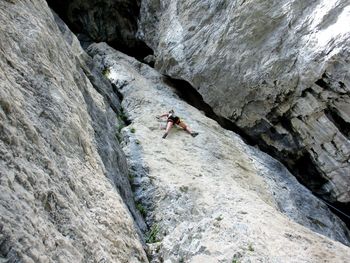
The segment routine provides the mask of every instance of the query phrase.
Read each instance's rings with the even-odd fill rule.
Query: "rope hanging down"
[[[350,216],[346,214],[337,208],[332,205],[326,201],[322,199],[319,198],[320,201],[324,202],[327,206],[332,207],[332,208],[345,216],[350,219]]]

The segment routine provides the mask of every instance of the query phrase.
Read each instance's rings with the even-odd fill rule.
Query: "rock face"
[[[235,133],[223,129],[215,122],[196,109],[180,100],[174,89],[164,83],[165,78],[153,69],[101,43],[90,46],[88,50],[100,68],[108,68],[108,77],[124,97],[122,105],[132,124],[123,128],[124,140],[123,148],[130,164],[130,172],[134,177],[133,184],[136,189],[136,200],[146,216],[146,221],[153,226],[147,238],[153,258],[150,262],[347,262],[350,258],[350,248],[331,240],[325,236],[349,244],[347,230],[339,219],[330,213],[325,205],[313,196],[309,190],[299,184],[293,176],[278,162],[256,149],[248,146]],[[165,123],[154,118],[172,108],[194,130],[200,133],[195,139],[180,129],[174,128],[165,140],[161,138]]]
[[[140,34],[156,53],[155,69],[174,78],[186,80],[194,86],[218,115],[228,118],[237,124],[262,147],[287,164],[316,192],[333,201],[350,203],[350,144],[349,140],[350,122],[349,76],[350,42],[349,27],[344,26],[350,19],[350,6],[348,1],[339,0],[335,1],[317,0],[310,2],[296,0],[270,1],[234,0],[209,0],[205,1],[191,0],[164,1],[144,0],[141,7]]]
[[[140,214],[146,215],[146,223],[151,227],[145,239],[153,262],[348,262],[350,257],[349,233],[343,223],[293,177],[280,163],[254,148],[248,146],[234,133],[224,130],[215,122],[181,100],[172,88],[166,84],[163,76],[148,66],[112,49],[105,44],[91,45],[89,51],[93,59],[83,51],[78,40],[58,16],[52,12],[45,1],[13,1],[0,1],[0,262],[148,262],[140,232],[146,230],[146,225]],[[309,102],[312,94],[320,104],[321,97],[326,95],[324,103],[336,93],[341,93],[345,85],[335,86],[333,80],[341,77],[340,65],[334,72],[328,72],[309,89],[301,94]],[[175,127],[166,140],[161,139],[163,123],[153,117],[169,109],[174,108],[199,135],[195,139]],[[347,132],[346,111],[339,107],[326,110],[324,115],[338,124],[336,128]],[[86,25],[95,27],[94,23],[102,14],[89,9]],[[297,100],[290,112],[308,114],[306,104]],[[118,142],[125,112],[132,123],[122,129],[124,154]],[[75,1],[71,4],[81,10],[92,6],[82,1]],[[293,125],[308,133],[312,128],[303,127],[297,115]],[[347,107],[346,103],[334,97],[334,102]],[[113,86],[102,76],[101,71],[111,79]],[[78,14],[78,24],[87,18]],[[334,90],[327,93],[319,91],[330,87]],[[128,180],[136,191],[134,197]],[[96,5],[106,1],[91,1]],[[124,98],[121,107],[119,97]]]
[[[0,262],[146,262],[147,260],[132,213],[141,228],[145,225],[135,208],[127,176],[126,160],[115,138],[117,119],[116,111],[120,108],[118,98],[113,94],[111,85],[96,70],[90,57],[82,50],[76,37],[71,33],[60,19],[52,14],[45,1],[0,1],[0,180]]]
[[[125,52],[132,53],[137,56],[147,56],[151,50],[147,48],[148,47],[136,37],[137,27],[137,20],[140,8],[140,0],[112,0],[92,0],[94,1],[79,0],[67,1],[69,0],[58,1],[48,0],[49,5],[69,24],[74,32],[82,34],[88,37],[87,40],[98,42],[105,41]],[[80,39],[84,40],[84,36]]]

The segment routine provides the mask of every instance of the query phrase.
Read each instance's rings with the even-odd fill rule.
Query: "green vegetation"
[[[110,73],[110,68],[106,67],[102,70],[102,74],[106,77],[108,77]]]
[[[121,131],[125,126],[124,122],[120,122],[120,123],[121,124],[117,125],[116,130],[117,130],[115,135],[119,143],[120,143],[122,142]]]
[[[123,108],[121,108],[120,111],[119,116],[118,116],[122,122],[127,123],[129,122],[127,118],[126,114]]]
[[[240,263],[240,259],[242,258],[242,254],[239,252],[238,252],[233,255],[231,263]]]
[[[136,129],[135,128],[131,128],[130,131],[131,133],[135,133],[136,131]]]
[[[137,202],[136,204],[136,208],[140,213],[143,217],[145,217],[147,213],[145,208],[142,204]]]
[[[157,224],[153,224],[146,237],[146,242],[149,243],[155,243],[160,241],[157,237],[157,236],[159,232],[159,228]]]
[[[121,135],[121,131],[125,126],[126,128],[127,118],[123,109],[121,107],[119,115],[117,115],[117,119],[118,119],[116,128],[117,130],[115,135],[119,143],[122,141]]]
[[[252,252],[254,251],[254,249],[251,243],[250,243],[248,247],[248,250]]]
[[[122,128],[126,127],[125,126],[122,122],[117,128],[118,133],[121,133]]]
[[[220,215],[214,219],[218,220],[216,221],[220,221],[223,220],[223,216],[221,215]]]
[[[179,188],[181,192],[186,193],[188,192],[189,188],[188,186],[182,186]]]
[[[129,172],[128,175],[129,182],[133,182],[133,181],[135,177],[132,173]]]
[[[120,135],[120,132],[116,132],[115,135],[119,143],[121,143],[122,139]]]

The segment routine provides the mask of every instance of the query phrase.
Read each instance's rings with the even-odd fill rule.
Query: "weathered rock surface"
[[[191,83],[218,115],[228,118],[243,128],[248,135],[256,139],[261,146],[289,165],[314,191],[333,201],[350,203],[350,143],[349,139],[350,123],[350,66],[350,31],[348,26],[350,19],[350,5],[348,1],[340,0],[333,1],[321,0],[310,1],[288,0],[281,1],[223,0],[209,0],[205,1],[193,0],[162,1],[144,0],[141,7],[140,34],[155,52],[156,57],[155,68],[174,78],[183,79]]]
[[[142,221],[135,209],[127,176],[126,159],[115,139],[116,125],[116,112],[120,107],[118,99],[112,92],[112,87],[95,68],[91,59],[81,48],[77,39],[67,28],[60,19],[53,15],[45,1],[0,1],[0,262],[146,262],[147,259],[137,232],[137,228],[129,210],[131,210],[142,228]]]
[[[82,34],[94,42],[107,42],[120,49],[126,52],[144,56],[151,51],[148,47],[136,37],[137,27],[137,20],[139,15],[140,5],[140,0],[88,0],[75,0],[71,1],[67,0],[60,1],[48,0],[49,5],[69,24],[74,32]]]
[[[175,90],[164,83],[164,77],[153,69],[101,43],[89,46],[88,51],[101,68],[109,68],[109,78],[123,95],[122,105],[132,124],[124,128],[124,150],[129,161],[138,200],[142,205],[148,223],[154,223],[147,239],[150,243],[150,250],[153,255],[152,262],[325,262],[346,262],[350,260],[350,248],[328,238],[324,235],[348,244],[348,233],[339,219],[330,213],[325,205],[317,199],[304,187],[278,162],[256,149],[248,146],[234,133],[223,129],[215,122],[196,109],[180,100]],[[165,140],[161,138],[163,131],[159,127],[165,125],[154,117],[170,109],[174,109],[192,129],[200,133],[195,139],[182,130],[174,128]]]

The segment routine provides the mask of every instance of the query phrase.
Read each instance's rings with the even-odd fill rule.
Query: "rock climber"
[[[193,132],[177,115],[176,117],[174,110],[170,110],[169,112],[155,117],[158,119],[162,118],[163,117],[167,117],[167,123],[166,130],[163,136],[161,137],[164,139],[166,138],[168,134],[171,129],[175,124],[179,126],[184,130],[189,133],[192,137],[196,137],[198,134],[198,132]]]

